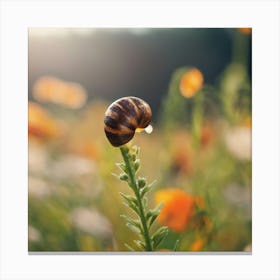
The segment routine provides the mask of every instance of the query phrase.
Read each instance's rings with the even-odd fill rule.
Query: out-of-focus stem
[[[196,147],[197,149],[200,144],[201,132],[203,116],[203,92],[201,89],[201,91],[197,93],[194,97],[194,105],[192,115],[191,129],[192,133],[193,142],[195,149]]]

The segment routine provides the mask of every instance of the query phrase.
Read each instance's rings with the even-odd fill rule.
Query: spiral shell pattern
[[[149,125],[151,121],[152,113],[150,106],[143,100],[139,98],[130,96],[118,99],[109,106],[105,113],[105,117],[104,121],[105,127],[104,126],[105,133],[109,141],[114,147],[118,147],[123,145],[129,142],[133,137],[137,128],[145,128]]]

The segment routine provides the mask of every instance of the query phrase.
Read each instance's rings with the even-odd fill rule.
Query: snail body
[[[135,133],[136,129],[145,129],[149,125],[151,121],[152,113],[150,106],[143,100],[139,98],[130,96],[131,97],[124,97],[117,100],[110,105],[105,113],[104,125],[105,124],[104,130],[107,137],[109,141],[114,147],[118,147],[123,145],[129,142],[133,137]]]

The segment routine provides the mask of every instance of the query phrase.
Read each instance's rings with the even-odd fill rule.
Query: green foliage
[[[223,73],[220,82],[220,95],[222,107],[224,113],[227,119],[231,124],[235,124],[239,122],[245,116],[251,114],[251,88],[245,65],[242,64],[232,63],[226,69]]]
[[[192,136],[193,140],[194,147],[198,148],[198,147],[200,143],[201,131],[203,119],[203,92],[201,91],[195,95],[194,98],[194,105],[192,114],[191,129]]]
[[[161,124],[165,131],[170,131],[170,129],[174,129],[180,125],[187,120],[187,113],[186,108],[187,100],[181,95],[179,87],[180,81],[182,77],[190,68],[188,67],[181,67],[174,72],[172,76],[170,81],[168,90],[167,95],[163,101],[162,107],[163,107],[161,116],[160,118]]]
[[[139,148],[135,146],[129,149],[127,146],[122,146],[120,149],[125,163],[116,164],[124,173],[119,174],[119,179],[127,182],[128,186],[132,189],[134,195],[129,195],[122,193],[120,193],[124,200],[125,205],[134,211],[138,217],[135,220],[125,215],[121,215],[125,220],[128,228],[139,236],[139,240],[134,240],[137,250],[127,244],[124,245],[130,250],[135,251],[139,250],[144,251],[155,251],[168,233],[168,227],[161,227],[158,229],[151,235],[151,227],[159,215],[162,204],[159,205],[153,209],[149,210],[147,208],[147,199],[146,195],[154,183],[147,184],[146,179],[143,177],[136,178],[136,174],[140,167],[140,160],[138,159],[139,153]]]

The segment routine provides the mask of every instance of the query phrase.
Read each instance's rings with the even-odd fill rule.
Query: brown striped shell
[[[151,121],[152,113],[150,106],[143,100],[139,98],[130,96],[118,99],[109,106],[105,113],[105,117],[104,121],[105,127],[104,126],[105,133],[109,141],[113,146],[118,147],[123,145],[129,142],[133,137],[137,128],[145,128],[149,125]]]

